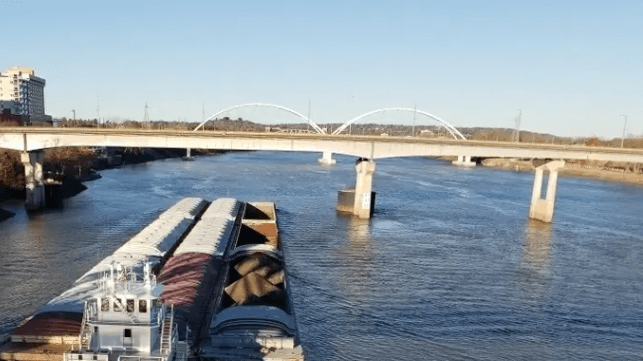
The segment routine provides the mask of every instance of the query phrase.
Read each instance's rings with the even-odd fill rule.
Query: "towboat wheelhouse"
[[[163,290],[163,285],[157,283],[149,263],[132,267],[125,267],[118,264],[110,267],[110,271],[105,273],[98,291],[86,301],[79,340],[79,346],[64,354],[64,361],[81,360],[114,361],[164,361],[183,360],[187,358],[188,348],[186,342],[179,342],[176,324],[174,322],[174,310],[160,302],[160,296]]]

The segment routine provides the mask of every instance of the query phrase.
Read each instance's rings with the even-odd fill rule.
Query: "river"
[[[338,164],[330,167],[317,164],[318,154],[258,152],[241,152],[198,158],[193,162],[170,159],[103,171],[103,178],[86,184],[89,189],[65,201],[63,208],[29,216],[19,201],[5,202],[1,207],[18,214],[0,224],[0,334],[11,330],[19,321],[68,288],[75,279],[130,238],[182,197],[195,196],[206,198],[233,197],[243,200],[267,200],[276,201],[301,341],[308,360],[622,360],[643,359],[643,187],[575,178],[559,178],[556,212],[551,226],[527,219],[534,174],[484,168],[466,169],[423,157],[378,160],[373,186],[377,193],[375,216],[368,222],[336,214],[334,208],[338,190],[354,184],[354,158],[337,156]]]

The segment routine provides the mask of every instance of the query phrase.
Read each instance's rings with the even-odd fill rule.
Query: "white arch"
[[[195,131],[202,127],[209,121],[216,119],[217,116],[221,114],[237,108],[253,106],[262,106],[271,107],[287,111],[301,118],[311,125],[315,131],[316,131],[320,134],[325,134],[327,133],[312,121],[298,112],[283,106],[270,104],[266,103],[248,103],[234,106],[220,111],[211,116],[196,127],[194,130]]]
[[[438,117],[431,114],[423,111],[410,108],[392,107],[394,108],[385,108],[372,111],[363,114],[357,117],[350,120],[334,131],[332,134],[336,135],[340,133],[344,130],[351,124],[365,117],[379,112],[390,111],[409,111],[418,113],[426,116],[435,120],[446,128],[456,140],[458,137],[463,140],[467,140],[457,129],[447,122]]]

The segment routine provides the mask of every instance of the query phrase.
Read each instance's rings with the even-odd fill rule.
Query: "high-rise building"
[[[0,111],[8,110],[14,115],[20,116],[28,122],[40,122],[50,120],[50,117],[45,115],[44,100],[44,92],[45,80],[36,76],[33,68],[12,67],[5,73],[0,73]]]

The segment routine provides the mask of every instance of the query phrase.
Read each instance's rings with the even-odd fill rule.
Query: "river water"
[[[367,222],[335,214],[336,191],[354,183],[354,158],[337,156],[338,164],[330,167],[317,164],[319,154],[244,152],[199,158],[194,163],[173,159],[103,171],[103,179],[87,183],[87,190],[65,201],[63,209],[27,216],[21,202],[5,202],[2,207],[18,214],[0,225],[0,333],[7,332],[49,300],[66,290],[79,276],[151,222],[156,216],[186,195],[206,198],[233,197],[243,200],[272,200],[277,204],[301,341],[309,360],[620,360],[643,359],[643,187],[573,178],[559,178],[555,221],[550,225],[529,221],[527,215],[534,175],[485,168],[463,169],[442,162],[421,158],[378,160],[374,181],[377,196],[375,216]]]

